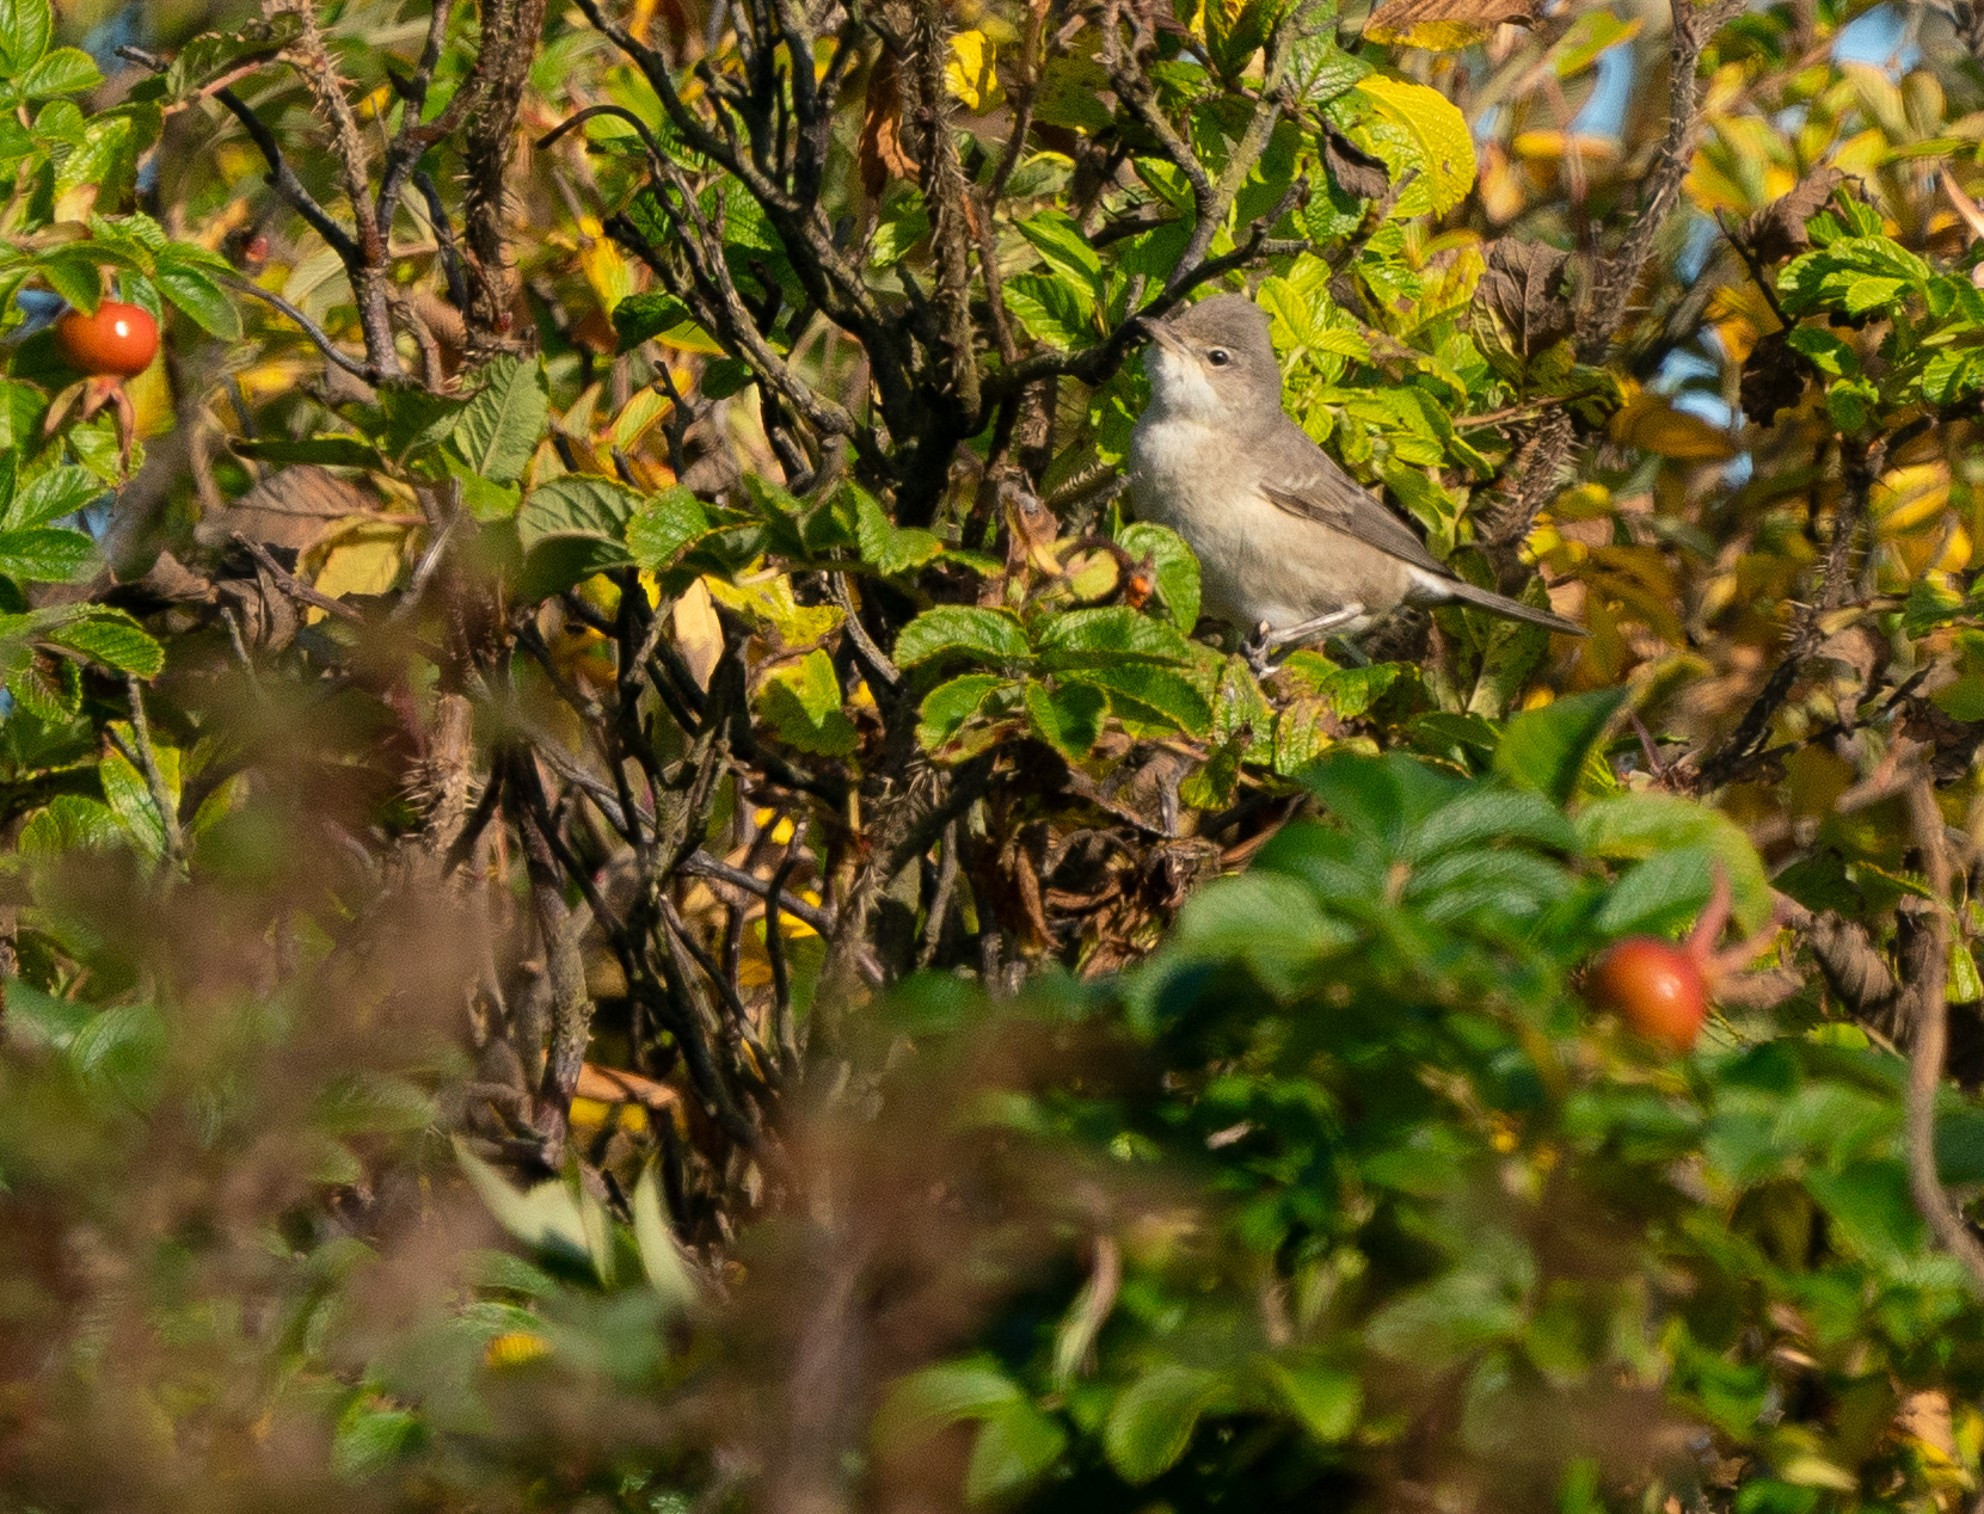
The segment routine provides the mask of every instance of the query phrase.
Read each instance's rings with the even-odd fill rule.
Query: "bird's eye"
[[[1212,348],[1207,351],[1207,360],[1213,367],[1225,367],[1232,361],[1231,354],[1224,348]]]

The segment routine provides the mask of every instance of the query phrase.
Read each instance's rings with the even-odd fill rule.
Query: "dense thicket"
[[[0,958],[0,1491],[22,1509],[1536,1509],[1955,1509],[1984,1488],[1984,1249],[1965,1211],[1984,1179],[1978,912],[1984,347],[1984,13],[1818,1],[1387,0],[1370,12],[1321,0],[684,0],[274,1],[97,9],[0,0]],[[1144,396],[1139,323],[1216,290],[1248,290],[1270,314],[1292,415],[1461,574],[1581,622],[1586,641],[1449,609],[1257,666],[1201,606],[1190,547],[1129,511],[1119,471]],[[1685,932],[1707,911],[1721,1010],[1682,1056],[1584,1006],[1578,974],[1609,941]],[[112,300],[162,323],[160,358],[127,379],[76,328]]]

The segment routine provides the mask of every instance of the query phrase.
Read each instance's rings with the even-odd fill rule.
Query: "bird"
[[[1283,386],[1266,312],[1248,296],[1224,293],[1145,324],[1152,344],[1145,351],[1151,398],[1134,428],[1129,453],[1129,487],[1135,516],[1176,531],[1200,559],[1204,612],[1238,627],[1252,658],[1334,634],[1355,635],[1404,605],[1461,604],[1572,636],[1587,632],[1568,620],[1463,581],[1432,555],[1411,526],[1375,495],[1355,482],[1282,409]]]

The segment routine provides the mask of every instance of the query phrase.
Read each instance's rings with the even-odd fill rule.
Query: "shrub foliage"
[[[47,0],[0,0],[0,812],[11,840],[0,907],[0,1488],[21,1508],[830,1509],[1955,1509],[1984,1487],[1984,1249],[1965,1212],[1984,1177],[1975,761],[1984,706],[1976,416],[1984,385],[1984,12],[1863,5],[1466,0],[957,3],[928,0],[478,0],[52,12]],[[1291,415],[1464,576],[1579,619],[1588,641],[1446,609],[1257,666],[1201,610],[1193,551],[1120,497],[1146,318],[1237,288],[1269,312]],[[1722,925],[1719,1013],[1692,1055],[1666,1053],[1583,1005],[1577,975],[1611,941]],[[112,297],[162,319],[162,360],[125,384],[67,368],[53,323]]]

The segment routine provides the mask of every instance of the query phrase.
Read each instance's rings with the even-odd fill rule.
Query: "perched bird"
[[[1586,633],[1570,621],[1460,580],[1430,553],[1410,525],[1348,476],[1281,408],[1282,382],[1265,312],[1246,296],[1222,294],[1147,325],[1152,343],[1145,356],[1152,396],[1132,435],[1129,481],[1136,515],[1179,532],[1200,559],[1206,613],[1237,625],[1259,655],[1328,634],[1360,631],[1403,605],[1463,604],[1574,636]]]

